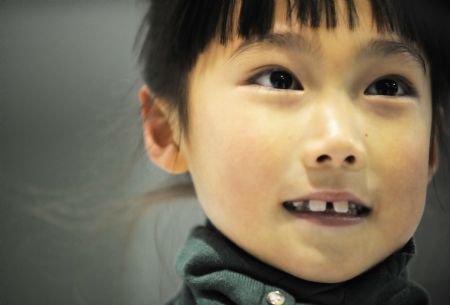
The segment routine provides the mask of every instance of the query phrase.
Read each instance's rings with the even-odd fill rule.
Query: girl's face
[[[359,26],[353,31],[349,30],[346,21],[345,7],[338,7],[340,25],[331,31],[323,27],[316,30],[285,21],[284,4],[277,1],[276,21],[272,35],[250,43],[237,38],[225,46],[214,42],[200,57],[190,76],[189,93],[189,137],[182,140],[181,155],[185,158],[201,204],[206,214],[219,230],[243,249],[262,261],[303,279],[321,282],[337,282],[349,279],[365,271],[404,245],[416,230],[423,212],[429,173],[429,156],[431,121],[431,104],[430,81],[425,62],[418,51],[394,34],[379,34],[372,23],[370,7],[366,2],[358,1]],[[308,217],[288,210],[283,203],[301,198],[312,199],[310,194],[323,191],[352,193],[370,209],[370,214],[344,222],[335,218]],[[348,201],[348,195],[341,198],[321,199],[327,201]]]

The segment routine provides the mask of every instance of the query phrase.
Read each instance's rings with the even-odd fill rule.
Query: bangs
[[[238,28],[234,29],[232,25],[234,24],[234,11],[237,1],[232,0],[226,1],[220,1],[226,9],[218,11],[217,20],[222,20],[221,24],[211,25],[213,29],[219,27],[215,32],[220,34],[220,42],[225,43],[235,34],[246,39],[250,39],[256,36],[263,36],[272,30],[274,22],[275,6],[275,0],[244,0],[240,1],[240,13],[237,20]],[[379,32],[392,32],[397,34],[406,40],[413,42],[417,40],[414,34],[414,23],[418,20],[410,16],[417,16],[414,13],[414,1],[400,0],[395,1],[391,0],[367,0],[371,7],[372,15],[372,19],[376,27]],[[337,0],[286,0],[287,21],[291,21],[294,15],[298,22],[303,26],[314,28],[318,28],[324,26],[328,29],[334,29],[339,23],[336,10]],[[341,0],[345,8],[347,26],[351,30],[358,26],[358,14],[354,0]]]
[[[179,42],[178,50],[186,51],[186,46],[190,45],[190,49],[195,49],[194,53],[201,52],[212,39],[218,38],[223,45],[236,35],[245,39],[249,39],[267,34],[273,29],[275,12],[275,4],[277,0],[209,0],[187,1],[178,0],[174,14],[170,19],[179,21],[174,28],[173,41]],[[358,26],[358,12],[354,0],[341,0],[346,13],[345,20],[338,20],[336,6],[337,0],[286,0],[286,15],[289,22],[294,18],[303,26],[314,28],[324,26],[328,29],[333,29],[339,24],[347,24],[348,28],[352,30]],[[393,32],[407,40],[415,42],[414,31],[414,24],[410,9],[414,1],[372,0],[367,0],[370,4],[372,11],[372,19],[379,32]],[[408,13],[401,13],[408,10]]]

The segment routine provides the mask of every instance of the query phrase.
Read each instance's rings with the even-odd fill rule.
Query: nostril
[[[317,160],[320,164],[321,163],[328,160],[331,160],[331,157],[327,155],[322,155],[318,157]]]
[[[350,164],[351,164],[355,163],[356,159],[353,155],[349,156],[344,160],[347,162]]]
[[[322,163],[327,161],[331,161],[333,159],[328,155],[323,154],[325,155],[321,155],[317,158],[317,162],[320,163]],[[349,164],[353,164],[357,161],[356,160],[355,156],[351,155],[345,158],[345,162]]]

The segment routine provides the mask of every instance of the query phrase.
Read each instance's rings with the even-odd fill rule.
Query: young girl
[[[357,1],[309,0],[173,1],[153,0],[144,21],[145,38],[141,55],[145,85],[140,92],[146,145],[150,159],[164,170],[174,174],[190,173],[200,203],[208,219],[206,225],[194,229],[177,260],[177,269],[184,282],[183,290],[168,304],[287,304],[429,304],[427,293],[407,279],[406,266],[414,252],[413,235],[423,214],[427,186],[437,167],[444,109],[449,97],[449,81],[448,42],[440,29],[441,8],[431,2],[366,0]]]

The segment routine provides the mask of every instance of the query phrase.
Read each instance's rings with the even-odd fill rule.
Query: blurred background
[[[96,304],[161,304],[178,290],[179,282],[173,269],[173,260],[192,226],[203,221],[204,217],[194,200],[177,200],[147,208],[145,193],[171,183],[173,179],[149,163],[142,146],[137,92],[141,82],[133,44],[146,5],[132,0],[0,0],[0,305],[59,304],[73,305]],[[427,210],[416,237],[418,253],[410,265],[410,276],[429,291],[435,304],[447,304],[450,297],[450,177],[441,169],[429,189]],[[447,161],[440,168],[450,168]],[[182,182],[185,176],[176,180]]]

